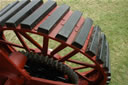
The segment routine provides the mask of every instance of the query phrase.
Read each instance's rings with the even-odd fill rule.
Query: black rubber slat
[[[37,8],[42,4],[42,0],[33,0],[22,9],[8,20],[6,23],[7,26],[10,27],[15,27],[23,20],[28,16]]]
[[[84,23],[82,27],[76,37],[73,43],[71,44],[78,48],[82,48],[84,44],[86,39],[87,39],[89,33],[92,26],[93,22],[90,18],[86,18]]]
[[[27,28],[31,29],[39,22],[51,11],[56,7],[56,2],[52,1],[49,1],[47,2],[40,7],[33,13],[23,21],[21,23],[21,27],[23,28]]]
[[[101,35],[101,41],[100,48],[98,54],[98,56],[96,58],[97,61],[99,61],[99,63],[104,63],[105,66],[106,62],[105,64],[106,56],[106,50],[107,52],[106,45],[106,37],[103,32]]]
[[[10,4],[9,4],[0,11],[0,17],[13,7],[20,1],[16,1],[14,2]]]
[[[1,12],[5,10],[10,4],[7,5],[1,9],[0,8],[0,12]],[[2,13],[0,13],[0,14],[1,14]]]
[[[10,4],[7,5],[3,8],[0,10],[0,17],[9,10],[9,8]]]
[[[105,83],[109,84],[111,80],[111,76],[108,76],[107,78],[107,82]]]
[[[13,7],[8,11],[1,17],[0,18],[0,25],[3,26],[8,19],[15,14],[20,10],[27,4],[31,1],[28,0],[23,0],[21,1]]]
[[[106,84],[109,85],[110,81],[107,81]]]
[[[110,81],[111,80],[111,76],[108,76],[107,79],[107,81]]]
[[[98,47],[100,42],[101,30],[99,27],[100,26],[95,26],[93,32],[92,40],[88,43],[90,43],[86,52],[93,56],[96,55],[97,55],[98,51]]]
[[[52,15],[48,17],[48,19],[41,24],[38,29],[38,32],[43,32],[41,33],[50,34],[48,33],[52,30],[53,26],[55,26],[58,21],[68,12],[70,7],[66,5],[63,5],[61,6],[55,10],[55,13],[54,11]]]
[[[109,45],[107,41],[106,42],[106,56],[105,61],[103,65],[103,67],[107,69],[108,71],[108,75],[111,75],[111,67],[110,62],[109,49]]]
[[[76,25],[80,19],[80,18],[82,15],[82,13],[78,11],[75,11],[70,17],[66,23],[65,25],[64,23],[64,25],[59,32],[56,37],[62,40],[66,41],[72,32],[73,29]]]

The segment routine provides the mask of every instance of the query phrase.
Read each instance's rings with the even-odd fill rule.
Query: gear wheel
[[[78,84],[78,77],[76,73],[66,65],[61,62],[59,62],[59,61],[52,58],[50,58],[47,56],[40,55],[36,53],[30,52],[26,52],[22,51],[21,53],[25,55],[26,57],[27,55],[27,65],[26,63],[25,68],[30,74],[30,75],[42,78],[44,78],[56,81],[62,81],[66,83]]]

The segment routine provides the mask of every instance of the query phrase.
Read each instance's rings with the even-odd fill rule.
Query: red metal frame
[[[62,62],[68,61],[69,62],[81,65],[82,66],[74,67],[76,68],[70,67],[78,74],[79,78],[79,85],[87,85],[90,83],[93,85],[105,85],[107,80],[107,75],[102,67],[96,60],[96,56],[92,56],[86,53],[85,52],[92,33],[93,31],[93,25],[90,31],[87,39],[82,49],[79,49],[71,45],[76,35],[76,34],[80,29],[84,21],[84,19],[82,16],[75,28],[66,42],[64,42],[55,38],[55,37],[61,28],[68,19],[72,13],[72,11],[70,11],[61,19],[59,23],[54,26],[54,30],[51,31],[49,35],[46,35],[42,33],[39,33],[36,31],[39,25],[45,21],[54,11],[57,7],[53,10],[53,11],[48,14],[42,21],[31,30],[21,28],[20,25],[16,28],[7,28],[6,26],[2,27],[0,27],[0,50],[0,85],[42,85],[72,85],[67,83],[62,82],[49,80],[45,79],[38,78],[30,76],[28,72],[23,68],[26,62],[27,57],[17,51],[14,47],[22,48],[29,52],[31,51],[40,53],[42,52],[45,56],[47,55],[56,59],[57,59]],[[4,31],[8,30],[13,30],[19,40],[22,44],[22,46],[17,44],[12,43],[5,39],[4,32]],[[90,64],[86,62],[82,62],[78,60],[69,59],[73,56],[78,53],[80,53],[82,54],[87,58],[93,62],[95,64]],[[33,38],[29,36],[26,32],[28,32],[39,35],[43,36],[44,38],[42,42],[44,46],[40,46]],[[50,50],[48,50],[48,45],[49,39],[52,39],[56,41],[61,43],[59,46],[52,51]],[[72,51],[63,57],[57,54],[59,51],[63,50],[63,49],[68,46],[70,47],[74,50]],[[25,38],[38,48],[36,49],[34,49],[28,46],[24,40],[23,37]],[[79,72],[77,71],[81,69],[85,69],[87,68],[91,68],[93,69],[85,72]]]

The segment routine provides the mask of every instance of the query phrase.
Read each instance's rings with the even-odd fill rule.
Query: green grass
[[[74,10],[78,10],[82,12],[84,17],[89,17],[93,19],[95,25],[99,25],[104,33],[105,33],[109,42],[110,48],[111,64],[112,76],[112,80],[110,85],[127,85],[128,83],[128,4],[128,0],[56,0],[60,6],[60,4],[68,4],[71,8],[74,12]],[[0,0],[0,8],[1,8],[8,3],[15,0],[10,0],[6,3],[4,2],[7,2],[3,0],[3,1]]]

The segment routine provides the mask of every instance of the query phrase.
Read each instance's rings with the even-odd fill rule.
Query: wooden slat
[[[101,43],[99,47],[100,47],[98,54],[96,58],[97,61],[99,61],[99,63],[105,63],[106,57],[106,37],[103,32],[101,35]]]
[[[111,73],[111,67],[110,60],[109,49],[109,45],[107,41],[106,42],[106,58],[104,59],[106,59],[103,65],[103,67],[107,69],[109,71],[107,72],[110,77]]]
[[[38,31],[39,32],[45,33],[46,34],[50,34],[48,33],[52,30],[53,26],[55,26],[58,21],[68,12],[70,7],[66,5],[63,5],[61,6],[55,10],[55,11],[52,15],[48,17],[48,19],[39,26]]]
[[[111,76],[108,76],[107,79],[109,82],[111,80]]]
[[[98,54],[98,48],[100,41],[101,31],[99,27],[100,26],[95,26],[93,31],[93,35],[92,36],[91,35],[92,39],[89,43],[89,44],[88,48],[86,52],[93,56]]]
[[[42,4],[42,0],[33,0],[22,9],[8,20],[6,23],[7,26],[10,27],[16,27],[19,23],[20,25],[20,22],[26,18],[28,16],[36,9]]]
[[[87,39],[89,32],[92,26],[93,22],[90,18],[86,18],[84,23],[78,34],[75,39],[73,43],[71,44],[78,48],[82,48],[84,44],[86,39]]]
[[[0,11],[0,17],[13,7],[20,1],[16,1],[14,2],[10,4],[9,4]]]
[[[7,9],[10,4],[7,5],[1,9],[0,8],[0,12],[4,11],[5,9],[6,11],[6,7]],[[0,14],[1,14],[2,13],[0,13]]]
[[[56,37],[59,39],[66,41],[72,32],[74,28],[80,19],[80,18],[82,15],[82,13],[78,11],[75,11],[64,25],[63,27],[59,32]]]
[[[2,16],[0,18],[0,26],[3,26],[7,20],[15,14],[20,10],[27,4],[31,1],[28,0],[23,0],[21,1],[13,7],[7,12]]]
[[[56,2],[52,1],[49,1],[45,3],[40,7],[33,13],[23,21],[21,23],[21,27],[23,28],[27,28],[31,29],[37,24],[50,12],[56,7]]]

